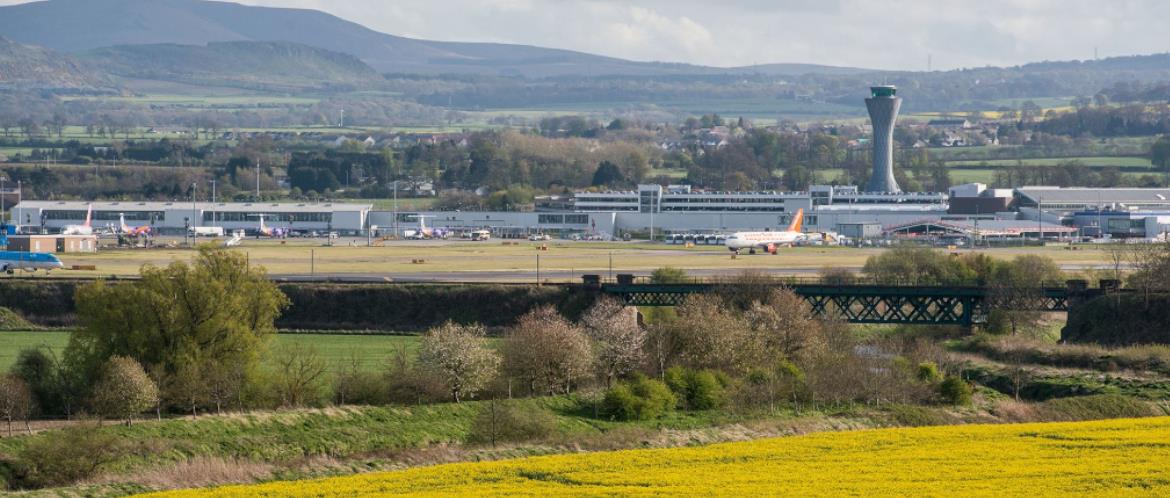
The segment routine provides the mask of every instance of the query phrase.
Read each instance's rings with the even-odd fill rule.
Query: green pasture
[[[419,344],[419,338],[415,336],[341,334],[290,334],[278,334],[272,342],[270,351],[277,352],[283,348],[298,344],[313,349],[335,372],[345,368],[355,359],[363,369],[370,371],[381,371],[400,349],[405,348],[409,358],[413,358]],[[0,335],[0,372],[6,372],[12,366],[21,350],[44,347],[60,355],[68,343],[69,331],[2,331]]]
[[[1042,158],[1008,159],[976,160],[955,160],[946,162],[950,166],[981,166],[1010,167],[1019,165],[1028,166],[1055,166],[1075,162],[1085,166],[1094,167],[1153,167],[1149,157],[1121,156],[1099,156],[1097,157],[1074,157],[1060,158],[1056,157]]]

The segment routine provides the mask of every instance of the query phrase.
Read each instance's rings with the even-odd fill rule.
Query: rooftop
[[[1170,189],[1156,188],[1068,188],[1041,186],[1031,186],[1016,189],[1017,193],[1033,202],[1054,203],[1082,203],[1087,204],[1110,203],[1157,204],[1170,204]]]
[[[98,202],[76,201],[46,201],[24,200],[13,208],[60,210],[75,210],[86,211],[91,204],[95,211],[162,211],[180,209],[191,209],[252,212],[256,211],[273,212],[328,212],[367,211],[373,208],[370,204],[313,203],[221,203],[199,202],[195,203],[178,201],[174,202],[150,202],[128,201]]]

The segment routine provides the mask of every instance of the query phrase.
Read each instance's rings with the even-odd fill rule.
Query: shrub
[[[685,271],[679,268],[671,267],[662,267],[652,271],[651,276],[652,283],[659,284],[670,284],[685,283],[689,281],[689,278]]]
[[[952,405],[966,405],[970,404],[972,397],[972,389],[968,383],[962,379],[956,376],[947,376],[939,386],[939,395],[943,401]]]
[[[664,383],[639,375],[631,382],[625,383],[620,383],[607,391],[602,402],[602,414],[610,419],[623,421],[640,420],[649,420],[657,418],[673,409],[677,402],[676,397]]]
[[[853,271],[842,267],[829,266],[823,268],[818,272],[822,283],[832,285],[842,285],[854,283],[856,280],[856,276]]]
[[[380,405],[388,402],[387,390],[383,376],[375,372],[356,370],[343,372],[336,377],[333,383],[333,394],[335,403],[341,405]]]
[[[1008,335],[1011,331],[1011,322],[1009,312],[1001,309],[993,309],[988,314],[984,327],[987,333],[995,335]]]
[[[667,385],[680,401],[683,409],[690,410],[705,410],[712,409],[722,406],[726,400],[726,387],[730,384],[730,380],[722,373],[709,370],[692,370],[679,367],[674,367],[667,370],[664,377]]]
[[[66,485],[94,476],[102,467],[123,455],[126,449],[117,436],[107,431],[98,430],[92,426],[74,426],[60,431],[33,438],[20,453],[15,466],[15,480],[17,484],[27,487],[42,487]]]
[[[546,439],[556,432],[558,423],[556,417],[546,409],[492,400],[483,404],[472,424],[468,439],[471,443],[490,443],[493,447],[499,442],[516,442]]]
[[[937,365],[933,362],[923,362],[918,365],[916,376],[920,381],[932,384],[939,382],[943,380],[943,376],[940,372]]]

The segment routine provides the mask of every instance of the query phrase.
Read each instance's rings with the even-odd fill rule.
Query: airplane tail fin
[[[803,224],[804,214],[803,207],[797,211],[787,231],[794,232],[801,232]]]
[[[90,227],[92,223],[92,213],[93,205],[89,203],[88,207],[84,225],[82,226],[89,227]]]

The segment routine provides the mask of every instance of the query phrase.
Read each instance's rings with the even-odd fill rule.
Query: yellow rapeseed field
[[[904,496],[1170,496],[1170,417],[1071,423],[957,426],[830,433],[699,447],[562,455],[493,462],[454,464],[336,478],[162,493],[158,496],[180,498],[189,497],[429,495],[434,496],[539,495]]]

